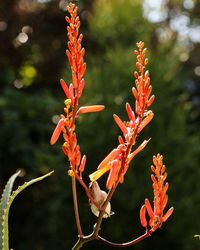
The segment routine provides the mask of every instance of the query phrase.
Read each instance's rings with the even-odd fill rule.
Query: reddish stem
[[[110,246],[115,247],[123,248],[124,247],[129,247],[135,244],[136,244],[146,238],[150,236],[151,236],[152,232],[151,230],[149,231],[148,231],[144,234],[137,238],[131,241],[123,243],[116,243],[109,241],[98,235],[97,239],[101,241]]]
[[[98,204],[96,203],[91,195],[89,190],[86,184],[85,183],[76,172],[74,172],[75,176],[76,180],[77,179],[84,189],[88,198],[89,198],[90,202],[93,203],[100,211],[100,208]]]
[[[78,207],[77,197],[76,186],[76,180],[74,176],[72,176],[72,187],[73,195],[74,209],[76,222],[78,234],[79,234],[79,238],[82,238],[83,236],[82,230],[80,222],[79,212]]]

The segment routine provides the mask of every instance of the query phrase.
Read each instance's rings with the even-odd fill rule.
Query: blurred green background
[[[117,137],[120,133],[112,118],[113,112],[126,119],[125,102],[135,103],[131,91],[134,82],[135,58],[133,54],[136,41],[143,40],[148,48],[149,66],[153,89],[156,99],[152,107],[155,116],[150,126],[141,134],[138,143],[151,137],[151,141],[143,152],[136,157],[126,176],[125,183],[119,187],[112,200],[112,209],[116,214],[103,222],[101,235],[116,242],[123,242],[144,233],[139,221],[139,210],[146,197],[153,198],[150,179],[152,156],[159,152],[163,154],[168,174],[169,188],[169,206],[175,206],[174,215],[151,237],[136,245],[132,249],[172,250],[198,250],[200,243],[193,235],[200,233],[200,196],[199,192],[200,172],[200,6],[199,0],[174,0],[170,1],[158,0],[147,1],[131,0],[76,0],[82,22],[81,31],[84,35],[83,45],[86,49],[87,71],[85,77],[87,85],[80,104],[106,104],[106,110],[100,113],[84,115],[78,121],[77,132],[82,152],[87,155],[87,165],[84,176],[88,184],[88,174],[94,171],[101,160],[117,143]],[[48,144],[58,116],[62,111],[65,97],[59,85],[59,78],[69,81],[71,74],[65,54],[67,35],[65,19],[67,2],[63,0],[5,0],[0,2],[0,163],[0,194],[10,175],[20,168],[26,175],[16,181],[16,186],[24,182],[55,169],[55,175],[28,189],[15,200],[10,215],[10,247],[19,250],[62,250],[71,249],[77,238],[72,202],[71,181],[67,173],[68,163],[61,151],[62,139],[53,148]],[[84,233],[90,233],[96,218],[91,214],[88,202],[82,189],[78,186],[78,197],[80,201],[80,210]],[[98,242],[94,242],[84,245],[83,249],[113,249]],[[105,189],[105,178],[100,185]]]

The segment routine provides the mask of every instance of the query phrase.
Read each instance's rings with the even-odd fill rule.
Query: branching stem
[[[152,230],[148,231],[144,234],[137,238],[131,241],[123,243],[116,243],[109,241],[105,239],[100,236],[99,235],[97,239],[110,246],[114,247],[118,248],[117,247],[121,248],[125,247],[129,247],[137,243],[150,236],[151,236],[152,231],[150,231]]]

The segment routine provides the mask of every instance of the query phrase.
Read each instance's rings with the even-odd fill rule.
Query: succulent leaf
[[[16,178],[20,175],[20,171],[17,172],[10,177],[3,191],[0,202],[0,245],[2,248],[2,233],[3,229],[2,226],[4,210],[6,208],[8,200],[9,200],[11,192],[12,192],[13,185]]]
[[[17,190],[13,191],[11,195],[8,197],[5,208],[3,210],[2,221],[1,225],[2,229],[2,239],[1,237],[2,243],[1,242],[2,248],[2,250],[9,250],[9,234],[8,225],[9,211],[12,203],[18,194],[20,193],[29,186],[35,183],[44,179],[45,178],[50,176],[54,171],[40,177],[30,180],[32,181],[26,182],[21,186],[18,187]],[[14,182],[15,178],[19,175],[17,173],[11,177],[11,182]],[[9,179],[8,183],[10,181]],[[11,186],[11,188],[10,191],[12,188]]]

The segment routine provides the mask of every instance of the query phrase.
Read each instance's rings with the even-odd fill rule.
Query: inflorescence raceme
[[[119,144],[102,161],[94,172],[88,176],[91,182],[88,186],[83,179],[83,172],[86,165],[86,155],[82,155],[75,132],[76,128],[76,120],[78,116],[83,114],[102,111],[104,107],[103,105],[79,106],[79,100],[82,95],[85,86],[84,75],[86,68],[86,64],[84,60],[85,50],[81,44],[84,35],[79,34],[80,22],[79,17],[77,14],[78,8],[71,2],[67,8],[69,15],[66,17],[68,37],[68,41],[66,53],[71,68],[72,76],[72,83],[68,84],[62,79],[60,81],[61,86],[66,96],[64,111],[53,133],[50,143],[54,145],[62,133],[64,141],[62,148],[64,153],[68,159],[70,166],[68,173],[72,178],[72,188],[73,194],[75,215],[79,239],[73,249],[79,249],[87,242],[96,239],[100,240],[109,245],[119,247],[130,246],[140,241],[150,235],[166,221],[173,212],[173,207],[164,213],[168,200],[167,192],[169,184],[165,182],[167,175],[165,165],[163,165],[163,156],[159,154],[153,157],[154,167],[152,164],[151,169],[153,173],[151,177],[153,183],[154,201],[153,209],[148,199],[145,200],[145,204],[141,207],[140,214],[141,225],[146,229],[145,234],[136,239],[126,243],[120,244],[111,242],[99,236],[99,232],[102,221],[102,218],[107,218],[112,214],[110,204],[111,198],[119,183],[123,183],[126,174],[131,162],[137,154],[141,152],[146,146],[149,140],[144,140],[142,144],[135,148],[136,141],[139,135],[146,126],[150,123],[154,116],[153,112],[149,109],[154,101],[154,95],[152,95],[152,87],[150,81],[149,71],[145,69],[148,64],[148,59],[146,56],[146,49],[142,41],[136,43],[137,48],[134,52],[137,59],[136,66],[137,70],[134,74],[135,78],[135,87],[132,88],[132,93],[135,100],[134,108],[128,103],[126,103],[126,110],[128,121],[122,121],[118,115],[114,114],[114,120],[122,133],[118,138]],[[91,205],[92,212],[98,217],[97,222],[94,226],[93,233],[87,236],[83,235],[82,229],[79,216],[76,189],[76,180],[80,183],[84,189]],[[109,193],[102,191],[99,186],[97,180],[107,172],[109,172],[106,184]]]

